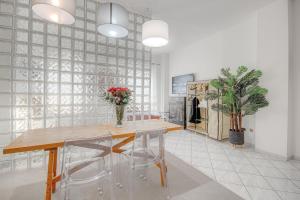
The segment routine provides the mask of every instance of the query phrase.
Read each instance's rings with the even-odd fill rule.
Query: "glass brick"
[[[26,69],[14,69],[14,79],[17,80],[21,80],[25,81],[23,80],[27,81],[28,79],[28,70]]]
[[[136,59],[142,59],[143,57],[143,55],[141,51],[136,51]]]
[[[74,60],[77,61],[84,61],[83,56],[84,58],[84,53],[79,51],[75,51],[74,54]]]
[[[16,53],[19,54],[23,54],[27,55],[28,53],[28,45],[22,44],[16,44]]]
[[[17,170],[22,170],[27,169],[28,165],[27,158],[25,159],[20,159],[14,160],[14,164],[15,170],[19,171]]]
[[[76,85],[78,84],[74,85],[73,86],[73,93],[76,94],[82,94],[83,92],[83,86],[81,85]]]
[[[9,55],[4,55],[6,54],[1,55],[0,53],[0,57],[1,63],[0,61],[0,66],[7,66],[11,65],[11,56]]]
[[[61,73],[61,82],[68,83],[72,82],[72,78],[71,73]]]
[[[60,103],[63,105],[68,105],[72,104],[72,97],[69,95],[62,95],[61,98]]]
[[[53,46],[57,47],[58,45],[58,37],[57,36],[49,35],[47,37],[47,45],[49,46]]]
[[[98,35],[98,41],[103,44],[106,44],[107,38],[106,37],[102,35]]]
[[[13,8],[13,4],[8,3],[4,2],[0,2],[0,12],[3,13],[7,13],[12,14],[14,9]]]
[[[16,24],[17,28],[21,29],[28,30],[28,20],[26,19],[17,18],[17,20]],[[7,24],[10,23],[12,23],[8,21]],[[6,19],[9,20],[11,19]]]
[[[138,78],[136,78],[136,86],[142,86],[142,79]]]
[[[133,86],[134,85],[134,81],[133,78],[128,78],[128,84],[129,86]]]
[[[96,41],[96,37],[95,33],[87,32],[86,36],[86,40],[91,42],[95,42]]]
[[[50,82],[58,82],[58,72],[53,71],[49,71],[47,74],[47,81]]]
[[[75,23],[74,24],[75,27],[77,28],[84,29],[84,21],[80,19],[76,19]]]
[[[37,46],[33,45],[32,48],[32,55],[34,56],[38,56],[43,57],[44,55],[44,50],[43,46]]]
[[[144,72],[144,77],[146,78],[150,78],[150,71],[146,70]]]
[[[128,68],[127,71],[128,71],[127,75],[130,77],[133,77],[134,75],[134,70],[130,68]]]
[[[44,156],[35,156],[31,158],[31,168],[41,168],[44,164]]]
[[[90,21],[95,21],[96,17],[95,13],[93,12],[87,11],[87,19],[92,20]]]
[[[137,69],[136,72],[136,77],[142,77],[142,70]]]
[[[44,23],[37,21],[33,21],[32,26],[32,30],[35,31],[40,32],[44,32]]]
[[[134,56],[134,51],[132,50],[128,50],[128,55],[127,53],[128,58],[133,58]]]
[[[50,58],[58,58],[58,49],[59,48],[49,47],[47,49],[47,56]]]
[[[31,82],[30,87],[32,93],[44,93],[44,83],[36,82]]]
[[[62,28],[61,26],[61,35],[64,36],[71,37],[71,28],[63,26]]]
[[[50,70],[58,70],[58,60],[54,59],[48,59],[47,68]]]
[[[17,107],[15,108],[14,109],[14,119],[24,119],[28,117],[28,108],[26,107]]]
[[[61,47],[66,48],[72,49],[71,48],[71,39],[67,38],[63,38],[65,37],[61,38]]]
[[[61,71],[72,71],[71,61],[61,61]]]
[[[91,31],[95,31],[96,33],[96,24],[95,23],[87,22],[87,30]]]
[[[61,52],[61,59],[70,60],[71,60],[71,56],[73,56],[71,54],[71,50],[66,49],[62,49]]]
[[[82,39],[83,41],[84,37],[84,32],[80,30],[77,29],[76,31],[75,29],[74,36],[76,39]]]
[[[1,94],[2,99],[1,97],[0,100],[0,106],[10,106],[12,102],[11,99],[11,95],[9,94]]]
[[[32,57],[31,60],[31,66],[32,68],[43,69],[44,67],[44,59],[42,58],[36,57]]]
[[[116,57],[108,57],[108,63],[112,65],[116,65]]]
[[[61,93],[64,94],[68,94],[72,93],[72,85],[70,84],[61,84]]]
[[[87,43],[86,46],[86,50],[90,52],[95,52],[95,44],[93,43]]]
[[[44,99],[43,95],[33,95],[29,98],[31,98],[31,105],[43,105],[44,103]]]
[[[75,15],[76,13],[76,17],[84,18],[84,9],[78,8],[77,7],[76,11]]]
[[[32,70],[31,73],[31,80],[34,81],[43,81],[44,79],[44,72],[39,70]]]
[[[126,64],[126,59],[122,58],[119,58],[118,61],[119,66],[124,66],[125,68]]]
[[[27,130],[28,128],[28,121],[26,120],[14,120],[13,129],[14,132],[23,132]]]
[[[86,55],[86,61],[89,62],[96,62],[96,59],[94,54],[88,53]]]
[[[75,62],[74,65],[74,72],[82,72],[84,68],[84,67],[83,63],[79,62]]]
[[[1,39],[10,40],[12,39],[12,29],[6,28],[1,28],[0,26],[0,37]]]
[[[124,47],[125,49],[126,45],[126,40],[124,40],[120,39],[119,41],[118,39],[118,44],[120,47]]]
[[[144,88],[144,95],[150,95],[150,91],[149,88]]]
[[[26,95],[22,95],[16,94],[14,97],[14,104],[17,106],[23,106],[28,104],[28,96]]]
[[[74,74],[73,77],[73,82],[76,83],[82,83],[83,81],[83,75],[81,74]]]
[[[1,162],[0,163],[0,174],[3,174],[11,171],[11,162],[9,161],[3,161]]]
[[[97,6],[96,7],[96,3],[92,1],[87,1],[87,9],[93,11],[95,11]]]
[[[47,93],[50,94],[57,94],[58,92],[58,84],[50,83],[48,83],[47,86]]]
[[[58,33],[58,25],[56,24],[48,24],[47,27],[47,31],[48,33],[57,35]]]
[[[72,111],[72,107],[70,106],[61,106],[60,109],[60,115],[63,116],[67,116],[71,115]]]
[[[19,82],[14,82],[14,91],[17,93],[27,93],[28,91],[28,86],[27,82],[21,82],[17,81]]]
[[[16,34],[16,39],[17,41],[28,42],[28,32],[26,31],[17,31]]]
[[[79,95],[74,95],[74,101],[73,99],[74,104],[82,104],[83,102],[83,96]]]
[[[128,39],[133,40],[134,40],[134,32],[130,31],[129,31],[128,35]]]
[[[43,107],[31,107],[31,117],[34,118],[39,118],[43,117],[44,109]]]
[[[74,115],[82,115],[84,111],[83,108],[83,106],[74,106],[74,107],[73,111]]]
[[[49,106],[47,106],[46,109],[46,116],[49,117],[54,117],[58,116],[58,106],[53,106],[55,105],[51,106],[53,105]]]
[[[144,79],[144,87],[149,87],[150,85],[150,79]]]
[[[118,75],[121,76],[125,76],[126,74],[126,69],[124,68],[118,68]]]
[[[126,50],[121,48],[119,49],[118,50],[118,55],[124,57],[126,56]]]
[[[132,41],[128,41],[127,44],[128,48],[132,48],[133,49],[134,48],[134,44],[136,44]]]
[[[58,127],[58,120],[56,119],[46,119],[46,128],[53,128]]]
[[[83,41],[75,40],[74,44],[75,48],[75,50],[84,50],[84,45]]]
[[[47,104],[50,105],[57,105],[58,103],[58,96],[56,95],[47,95]]]

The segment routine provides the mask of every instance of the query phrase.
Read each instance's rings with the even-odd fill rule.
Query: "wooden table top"
[[[3,153],[6,154],[22,152],[38,150],[42,150],[55,148],[62,147],[65,140],[76,139],[89,138],[102,136],[110,134],[115,138],[123,138],[128,137],[134,135],[137,130],[143,131],[164,128],[170,131],[179,130],[183,128],[182,126],[160,120],[144,120],[142,121],[137,121],[125,122],[121,128],[117,128],[114,124],[96,125],[80,126],[56,128],[49,128],[41,129],[29,130],[14,140],[7,146],[3,149]]]

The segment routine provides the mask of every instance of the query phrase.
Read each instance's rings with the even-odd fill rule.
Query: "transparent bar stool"
[[[147,181],[148,177],[147,176],[147,168],[155,166],[159,167],[160,171],[161,182],[163,195],[164,199],[170,199],[171,197],[168,187],[167,174],[166,169],[167,171],[165,160],[165,145],[164,136],[167,131],[166,129],[156,129],[158,130],[138,131],[136,132],[136,136],[132,146],[131,151],[123,152],[129,156],[130,168],[129,182],[130,186],[130,191],[131,195],[130,199],[133,199],[133,195],[132,193],[134,189],[134,171],[138,169],[143,169],[143,174],[139,174],[139,178],[143,181]]]
[[[112,169],[113,165],[112,160],[112,137],[110,135],[95,138],[74,140],[69,140],[64,143],[62,163],[61,178],[61,193],[60,198],[66,200],[77,200],[75,199],[86,200],[88,199],[95,200],[114,199],[112,177]]]

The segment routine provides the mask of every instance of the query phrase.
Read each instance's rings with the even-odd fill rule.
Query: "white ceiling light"
[[[114,3],[101,3],[98,9],[97,14],[97,28],[98,32],[108,37],[118,38],[122,38],[127,36],[128,34],[128,20],[129,14],[127,10],[125,8],[118,4]]]
[[[146,22],[145,22],[142,27],[142,41],[145,46],[154,47],[161,47],[167,45],[169,40],[168,28],[168,24],[165,22],[161,20],[151,20]]]
[[[32,8],[35,13],[42,18],[48,20],[48,21],[60,24],[65,24],[69,25],[74,23],[75,21],[75,0],[32,0]]]

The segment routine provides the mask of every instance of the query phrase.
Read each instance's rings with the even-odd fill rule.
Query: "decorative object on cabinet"
[[[222,76],[218,79],[210,81],[210,86],[216,89],[209,91],[206,95],[206,99],[215,101],[211,106],[211,108],[219,113],[221,112],[227,115],[230,119],[229,138],[230,142],[234,145],[244,145],[244,130],[243,126],[242,121],[243,116],[255,114],[259,109],[268,106],[268,102],[265,96],[267,94],[268,90],[259,86],[259,79],[262,75],[262,72],[259,70],[248,70],[248,68],[244,66],[240,66],[235,74],[228,68],[220,70]]]
[[[206,96],[207,92],[211,89],[209,85],[209,79],[204,81],[188,82],[187,85],[187,91],[186,114],[187,118],[186,122],[187,124],[186,129],[193,131],[203,134],[215,139],[220,140],[228,138],[229,118],[224,115],[220,112],[215,112],[211,109],[211,105],[216,101],[210,101],[206,100]]]

